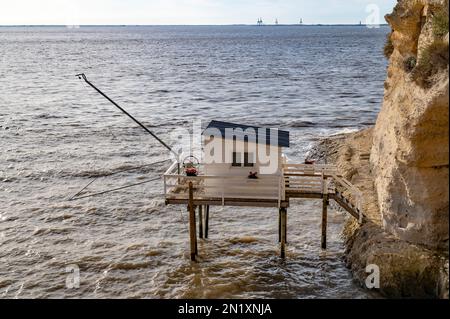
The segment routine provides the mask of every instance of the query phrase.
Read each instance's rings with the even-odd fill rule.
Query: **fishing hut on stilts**
[[[333,201],[362,224],[366,219],[362,211],[363,203],[363,193],[342,176],[335,165],[308,163],[290,163],[284,153],[284,149],[290,147],[289,131],[218,121],[211,121],[202,134],[202,150],[200,159],[190,154],[183,158],[168,145],[90,82],[83,73],[78,76],[155,138],[174,155],[176,159],[163,175],[164,196],[166,205],[182,205],[186,207],[189,215],[190,256],[193,262],[199,254],[197,242],[198,238],[207,239],[210,231],[209,222],[211,210],[215,207],[222,206],[264,207],[278,209],[278,235],[281,258],[286,258],[288,212],[291,202],[298,199],[322,200],[321,246],[323,250],[327,248],[327,225],[329,201]]]

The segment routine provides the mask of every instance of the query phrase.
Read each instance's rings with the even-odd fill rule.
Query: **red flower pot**
[[[198,172],[196,168],[186,168],[185,171],[186,175],[189,176],[197,176],[198,174]]]

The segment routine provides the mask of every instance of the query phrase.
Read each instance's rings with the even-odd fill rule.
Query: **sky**
[[[130,25],[168,25],[255,24],[260,16],[266,24],[272,24],[277,18],[280,24],[297,24],[302,17],[305,24],[353,24],[360,23],[376,24],[385,23],[383,16],[391,12],[397,0],[157,0],[0,0],[0,25]]]

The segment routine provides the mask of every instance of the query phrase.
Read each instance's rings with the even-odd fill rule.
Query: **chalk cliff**
[[[363,192],[365,201],[363,210],[369,221],[361,225],[350,219],[343,232],[346,243],[345,261],[357,280],[365,287],[368,274],[365,268],[370,265],[378,265],[380,273],[380,286],[378,291],[388,297],[432,297],[449,298],[449,259],[448,255],[449,239],[449,94],[448,61],[448,0],[399,0],[392,14],[385,17],[392,29],[385,47],[385,53],[390,62],[385,87],[384,102],[375,127],[356,133],[331,137],[322,142],[311,154],[312,158],[322,159],[336,164],[345,177]]]
[[[430,248],[448,250],[449,234],[449,91],[448,64],[448,1],[426,0],[418,1],[400,0],[393,13],[385,17],[393,30],[388,41],[386,52],[390,60],[385,88],[384,103],[376,124],[373,135],[373,145],[370,160],[375,179],[376,191],[384,228],[399,238],[409,242],[424,245]]]

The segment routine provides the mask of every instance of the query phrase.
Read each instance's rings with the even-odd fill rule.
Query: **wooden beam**
[[[265,208],[274,207],[279,207],[278,200],[265,200],[267,201],[259,200],[227,198],[225,200],[225,206],[253,207],[267,207]],[[204,205],[219,206],[223,206],[222,199],[214,198],[203,198],[205,199],[195,198],[194,201],[194,205]],[[186,205],[190,199],[186,198],[174,198],[168,197],[165,202],[170,205]],[[289,201],[283,200],[281,203],[282,207],[289,207]],[[321,196],[317,196],[313,198],[321,198]]]
[[[190,227],[189,226],[190,240],[190,248],[191,260],[194,261],[196,260],[196,256],[198,252],[197,246],[196,229],[196,218],[193,194],[193,185],[191,181],[189,184],[189,201],[188,203]]]
[[[286,238],[287,214],[287,209],[283,208],[280,209],[281,228],[281,232],[280,230],[281,236],[281,243],[280,247],[281,253],[281,258],[283,258],[284,259],[286,255]]]
[[[198,207],[199,219],[199,238],[202,239],[203,239],[203,205],[199,205]]]
[[[294,198],[311,199],[321,199],[322,197],[322,192],[318,193],[305,193],[307,192],[302,193],[298,192],[286,191],[286,195],[290,198],[296,199]]]
[[[288,243],[287,236],[287,226],[288,220],[287,211],[285,208],[285,220],[284,235],[284,239],[286,244]]]
[[[206,212],[205,213],[205,238],[207,239],[209,235],[209,219],[210,209],[210,205],[205,205]]]
[[[324,193],[323,200],[322,219],[322,228],[321,245],[322,249],[327,249],[327,213],[328,199],[328,195]]]
[[[278,238],[280,244],[281,242],[281,213],[282,215],[281,211],[281,207],[279,210],[278,223]]]

